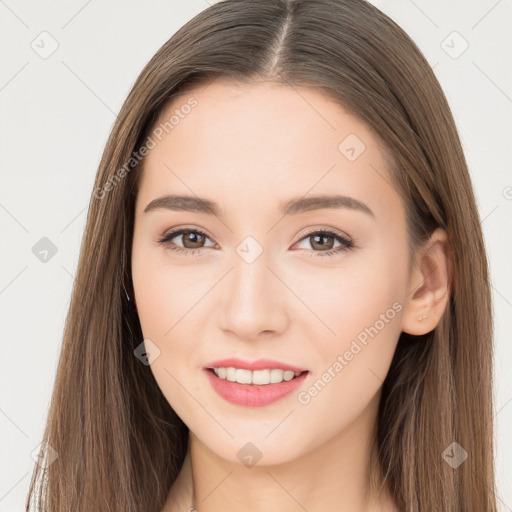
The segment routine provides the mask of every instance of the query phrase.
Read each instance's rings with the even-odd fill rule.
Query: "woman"
[[[156,54],[141,73],[120,112],[101,161],[91,201],[44,441],[58,456],[35,470],[27,505],[39,496],[40,510],[199,511],[235,510],[440,511],[495,511],[492,433],[492,327],[488,269],[482,234],[468,170],[451,112],[436,78],[418,48],[396,24],[370,4],[359,0],[259,1],[226,0],[209,7],[180,29]]]

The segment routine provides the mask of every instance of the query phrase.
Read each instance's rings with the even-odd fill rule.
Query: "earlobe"
[[[441,228],[437,228],[432,235],[427,244],[419,249],[409,283],[409,292],[405,300],[406,305],[402,319],[402,331],[414,335],[423,335],[433,330],[437,325],[442,317],[448,302],[451,285],[451,271],[450,250],[446,231]]]

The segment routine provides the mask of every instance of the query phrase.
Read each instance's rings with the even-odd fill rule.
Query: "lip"
[[[309,371],[305,371],[300,375],[289,381],[284,381],[279,383],[263,385],[245,384],[234,382],[219,378],[210,368],[204,368],[204,371],[213,389],[224,399],[234,404],[249,407],[259,407],[268,405],[281,399],[289,395],[299,388],[309,375]],[[287,369],[294,370],[288,364]],[[262,363],[259,360],[257,364]],[[238,368],[244,368],[239,366]]]
[[[255,371],[255,370],[272,369],[279,369],[288,370],[296,372],[301,372],[310,371],[305,368],[294,366],[274,360],[266,359],[260,359],[253,362],[245,361],[238,358],[229,358],[227,359],[219,360],[208,363],[203,368],[206,370],[214,368],[225,367],[225,368],[232,367],[239,369],[245,369]]]

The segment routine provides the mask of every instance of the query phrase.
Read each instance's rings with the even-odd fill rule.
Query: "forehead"
[[[377,139],[367,127],[332,98],[312,88],[298,87],[266,82],[250,85],[219,79],[206,85],[196,87],[173,98],[162,111],[151,133],[154,145],[144,160],[137,202],[137,211],[143,210],[147,203],[159,195],[172,194],[194,195],[223,202],[223,209],[245,205],[253,211],[264,203],[269,208],[290,198],[310,194],[337,193],[356,197],[362,201],[372,203],[372,210],[386,210],[400,199],[392,187],[385,160]]]

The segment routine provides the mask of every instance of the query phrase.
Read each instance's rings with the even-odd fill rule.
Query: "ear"
[[[433,330],[439,322],[444,312],[448,302],[451,290],[451,269],[450,250],[447,233],[443,228],[437,228],[431,236],[427,244],[418,249],[410,275],[409,284],[409,289],[402,319],[402,331],[414,335],[423,335]]]

